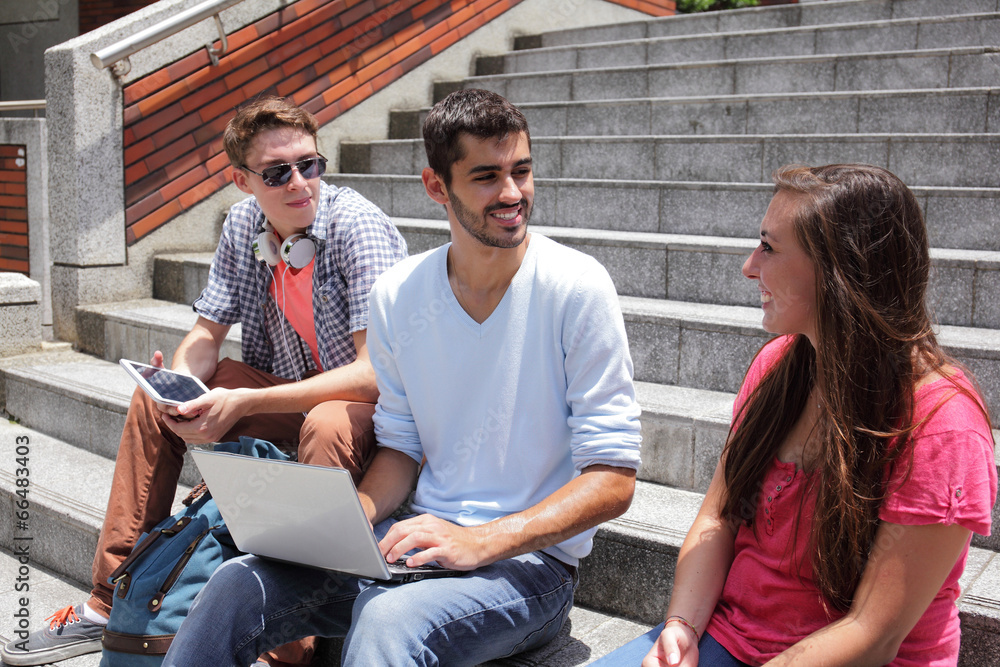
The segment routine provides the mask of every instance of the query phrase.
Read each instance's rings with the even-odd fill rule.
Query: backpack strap
[[[161,535],[169,537],[177,533],[192,520],[190,516],[186,516],[179,519],[173,526],[159,530],[155,530],[146,537],[141,543],[137,545],[129,555],[122,563],[109,577],[109,583],[115,584],[127,574],[127,569],[150,547],[156,542]]]
[[[213,529],[218,528],[218,526],[214,526],[203,532],[199,535],[191,542],[175,565],[171,570],[158,591],[148,603],[147,607],[150,612],[158,612],[162,603],[163,599],[178,579],[200,543]]]

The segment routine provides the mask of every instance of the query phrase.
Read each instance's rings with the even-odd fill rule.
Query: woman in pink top
[[[971,377],[940,349],[924,302],[930,264],[925,227],[919,205],[907,187],[887,170],[863,165],[833,165],[819,168],[785,167],[775,173],[776,192],[760,227],[760,244],[743,266],[744,275],[759,285],[765,330],[780,336],[766,344],[751,365],[737,399],[730,436],[700,510],[680,551],[666,624],[605,658],[604,664],[637,664],[648,647],[642,666],[751,665],[956,665],[961,631],[955,603],[972,533],[988,534],[997,485],[990,421]]]

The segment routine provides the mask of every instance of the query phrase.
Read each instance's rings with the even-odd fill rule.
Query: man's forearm
[[[217,367],[222,342],[214,332],[198,323],[185,337],[174,352],[171,365],[172,369],[193,375],[205,382],[214,375]],[[225,332],[221,332],[221,339],[225,338]]]
[[[635,486],[635,469],[596,465],[585,468],[581,474],[536,505],[528,509],[476,527],[493,552],[491,562],[550,547],[599,524],[623,514],[630,505]]]
[[[344,366],[327,371],[301,381],[289,383],[263,388],[242,390],[238,392],[243,414],[272,413],[307,412],[320,403],[331,400],[355,401],[374,403],[378,396],[373,373],[367,360],[360,360]]]
[[[303,380],[262,388],[234,390],[232,399],[237,410],[241,415],[265,413],[280,413],[307,412],[321,403],[332,400],[351,401],[373,403],[378,400],[378,390],[374,372],[368,355],[365,329],[352,333],[357,354],[355,361],[340,367],[331,369]],[[218,340],[220,346],[223,339]]]
[[[388,448],[381,448],[375,456],[358,489],[362,505],[373,526],[386,518],[405,501],[414,487],[419,467],[414,460],[402,452]]]

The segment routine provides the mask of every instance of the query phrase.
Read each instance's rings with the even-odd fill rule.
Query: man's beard
[[[487,247],[504,248],[515,248],[525,240],[527,223],[530,215],[530,203],[526,198],[522,198],[520,202],[522,221],[520,225],[509,230],[496,234],[490,232],[486,217],[492,211],[512,208],[508,205],[494,205],[486,209],[482,215],[478,216],[456,196],[453,192],[450,197],[450,202],[456,218],[467,233]]]

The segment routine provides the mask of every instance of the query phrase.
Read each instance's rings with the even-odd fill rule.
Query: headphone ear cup
[[[270,266],[276,266],[281,259],[280,248],[278,241],[277,236],[270,231],[264,231],[258,235],[252,243],[252,249],[257,260],[266,263]]]
[[[304,234],[294,234],[286,239],[281,246],[281,259],[292,268],[297,269],[305,268],[311,262],[315,254],[315,244]]]

